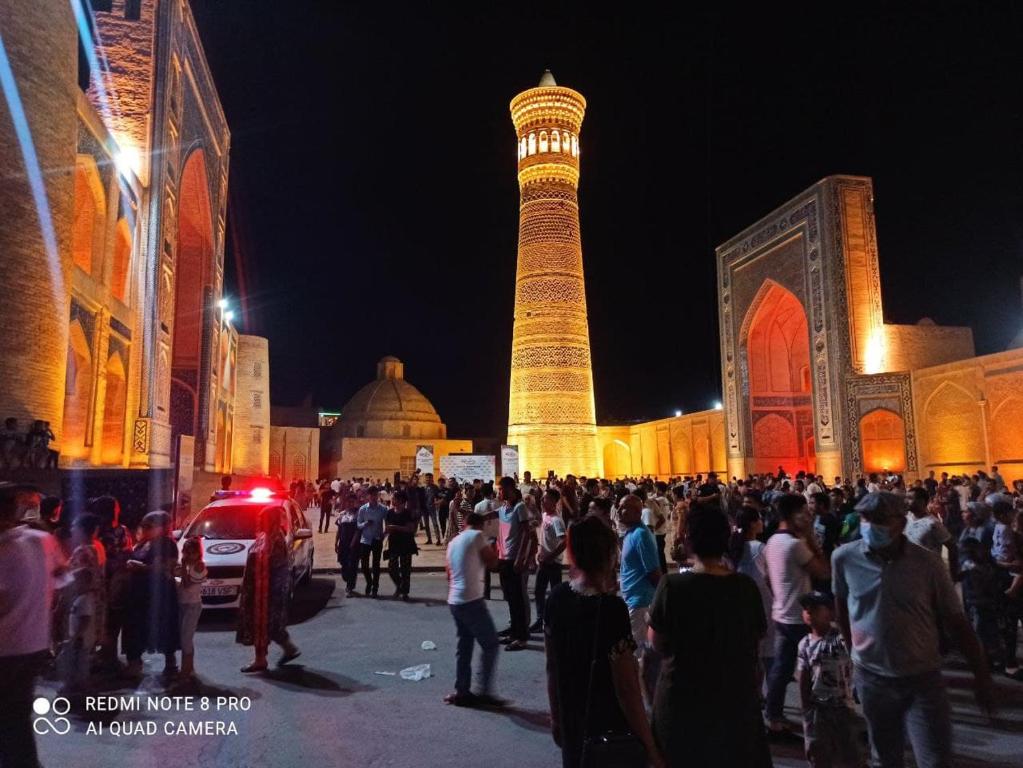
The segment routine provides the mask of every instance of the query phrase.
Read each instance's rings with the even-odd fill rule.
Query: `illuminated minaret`
[[[510,390],[508,442],[519,446],[521,469],[543,477],[548,470],[592,477],[600,473],[577,195],[579,175],[579,134],[586,106],[584,96],[571,89],[558,86],[548,70],[537,87],[518,94],[509,105],[518,140],[518,178],[520,190],[520,215]]]

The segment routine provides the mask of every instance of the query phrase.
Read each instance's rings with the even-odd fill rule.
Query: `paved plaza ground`
[[[250,697],[249,711],[125,712],[95,717],[105,722],[104,734],[87,734],[88,720],[72,716],[70,733],[43,735],[38,738],[42,763],[49,768],[108,768],[113,765],[146,768],[302,766],[357,766],[361,768],[422,768],[426,766],[557,766],[561,759],[548,731],[543,649],[537,637],[524,652],[500,654],[498,672],[500,693],[514,702],[505,712],[462,709],[444,705],[441,697],[452,689],[454,670],[454,629],[445,601],[445,576],[435,573],[415,573],[410,603],[346,597],[336,576],[318,575],[297,594],[291,634],[304,653],[295,664],[262,677],[241,675],[238,668],[250,660],[249,651],[234,643],[232,614],[207,611],[197,636],[197,663],[202,682],[198,689],[179,693],[213,697]],[[953,664],[948,673],[953,704],[958,766],[1018,766],[1023,749],[1023,684],[998,682],[1007,704],[995,726],[987,724],[972,705],[968,676]],[[234,724],[237,735],[164,735],[165,722],[195,722],[211,719]],[[156,677],[163,660],[150,656],[140,694],[164,693]],[[434,677],[416,683],[389,674],[419,663],[430,663]],[[799,748],[775,748],[775,766],[803,766]],[[156,734],[111,735],[109,721],[115,718],[129,727],[156,729]],[[506,604],[498,599],[489,604],[499,627],[507,623]],[[109,693],[145,702],[127,689]],[[795,717],[795,686],[790,686],[790,716]],[[436,651],[421,650],[423,640],[436,642]],[[390,595],[390,581],[383,576],[381,594]],[[45,683],[39,693],[53,695],[52,684]]]

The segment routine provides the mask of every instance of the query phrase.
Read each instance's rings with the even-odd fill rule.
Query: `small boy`
[[[852,665],[849,653],[841,634],[833,625],[833,604],[831,596],[815,591],[801,596],[803,622],[810,626],[810,633],[800,641],[797,653],[797,671],[804,723],[804,743],[808,763],[815,768],[828,768],[841,766],[860,767],[863,763],[856,732],[856,718],[852,704],[851,685]]]
[[[65,682],[60,691],[64,695],[78,693],[84,690],[88,684],[92,655],[96,642],[96,637],[94,575],[90,568],[79,568],[72,572],[71,602],[68,620],[67,640],[62,647],[60,665]]]

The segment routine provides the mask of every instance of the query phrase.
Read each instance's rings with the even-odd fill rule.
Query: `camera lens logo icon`
[[[68,699],[63,697],[56,697],[52,702],[44,697],[37,697],[33,703],[33,710],[37,716],[33,722],[33,729],[36,734],[43,735],[51,732],[60,735],[67,734],[71,728],[70,720],[66,716],[70,710],[70,703]]]

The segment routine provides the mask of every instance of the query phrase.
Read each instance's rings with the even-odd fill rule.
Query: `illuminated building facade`
[[[997,464],[1006,480],[1023,476],[1023,348],[976,358],[970,328],[939,327],[926,318],[915,325],[886,324],[883,318],[872,183],[868,177],[832,176],[821,181],[717,248],[720,332],[728,473],[735,476],[777,470],[817,472],[828,480],[890,469],[916,478],[930,472],[971,473]]]
[[[63,468],[170,468],[179,435],[195,436],[195,469],[230,473],[237,446],[248,468],[266,465],[266,449],[249,443],[268,439],[265,414],[256,410],[239,434],[234,417],[251,406],[238,398],[239,335],[221,299],[230,134],[188,4],[161,0],[114,0],[104,3],[41,0],[31,3],[0,3],[0,23],[16,89],[0,101],[0,175],[4,180],[0,198],[5,220],[0,223],[0,278],[17,301],[5,301],[0,311],[2,374],[0,417],[16,416],[22,429],[33,419],[49,420]],[[265,343],[244,344],[246,395],[251,397],[254,370],[266,375]]]
[[[520,217],[510,384],[508,443],[519,446],[520,470],[543,476],[549,471],[591,476],[600,472],[577,194],[580,169],[579,134],[587,103],[580,93],[558,85],[548,70],[537,87],[518,94],[509,105],[517,139]]]
[[[326,459],[323,470],[327,475],[349,479],[355,477],[392,478],[396,471],[406,478],[414,472],[416,452],[419,445],[432,446],[436,468],[441,457],[454,453],[473,453],[473,440],[448,438],[446,426],[431,402],[419,389],[405,379],[403,363],[397,357],[387,356],[378,361],[376,378],[359,389],[344,406],[337,421],[328,429],[322,430]],[[278,460],[272,454],[271,466]],[[279,461],[286,461],[283,453]]]

